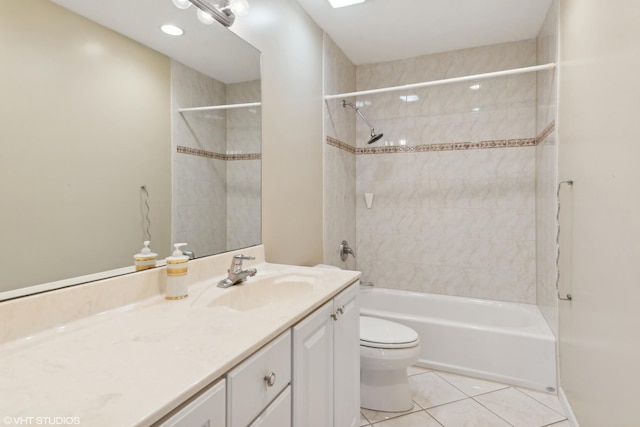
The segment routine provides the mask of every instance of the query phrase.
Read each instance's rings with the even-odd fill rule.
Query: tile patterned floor
[[[361,426],[387,427],[570,427],[559,402],[555,395],[473,378],[415,367],[408,369],[410,385],[413,391],[414,409],[403,413],[391,413],[368,410],[363,408],[361,412]]]

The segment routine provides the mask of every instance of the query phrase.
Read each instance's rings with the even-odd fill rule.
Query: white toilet
[[[368,409],[389,412],[400,412],[410,410],[413,406],[411,390],[408,383],[407,368],[418,360],[420,352],[420,344],[419,337],[416,331],[404,325],[379,318],[360,316],[361,407]]]

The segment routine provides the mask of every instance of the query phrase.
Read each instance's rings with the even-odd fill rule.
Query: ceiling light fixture
[[[249,5],[248,0],[229,0],[229,6],[232,12],[237,16],[245,16],[248,14],[249,10]]]
[[[191,2],[188,0],[172,0],[173,3],[177,8],[182,9],[186,9],[190,7],[191,6]]]
[[[213,16],[209,13],[201,9],[197,9],[196,13],[198,20],[202,23],[206,25],[210,25],[216,21]]]
[[[366,0],[328,0],[332,7],[334,8],[338,8],[352,5],[362,3]]]
[[[198,8],[198,17],[202,23],[212,23],[214,19],[229,28],[235,21],[235,15],[231,8],[230,1],[226,0],[217,1],[213,0],[188,0]],[[247,4],[247,10],[248,8],[248,2]]]
[[[161,31],[169,35],[176,36],[180,36],[184,34],[184,31],[180,28],[174,25],[170,24],[165,24],[160,27]]]

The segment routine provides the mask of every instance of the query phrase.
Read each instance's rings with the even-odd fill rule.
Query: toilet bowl
[[[398,323],[378,318],[360,315],[360,383],[361,407],[372,410],[388,412],[401,412],[413,409],[412,393],[408,383],[407,368],[413,364],[419,359],[420,349],[420,341],[417,332],[409,327]],[[317,268],[339,269],[338,267],[322,264],[318,264]]]
[[[413,406],[411,390],[408,383],[407,368],[418,360],[420,352],[420,344],[419,337],[416,331],[404,325],[382,319],[360,315],[360,337],[361,407],[368,409],[389,412],[399,412],[411,410]]]

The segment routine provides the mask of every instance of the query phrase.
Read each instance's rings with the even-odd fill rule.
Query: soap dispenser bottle
[[[149,247],[150,241],[144,241],[144,247],[138,254],[134,255],[134,262],[136,271],[140,271],[148,269],[155,268],[156,266],[157,254],[152,252]]]
[[[189,257],[183,254],[180,248],[187,245],[187,243],[176,243],[172,255],[166,258],[167,283],[166,288],[166,299],[172,300],[185,299],[188,295],[188,263]]]

